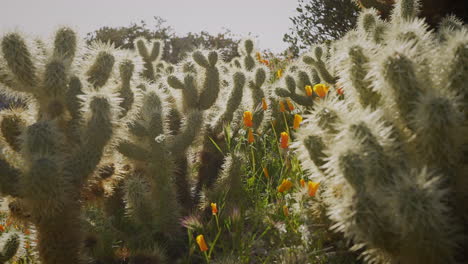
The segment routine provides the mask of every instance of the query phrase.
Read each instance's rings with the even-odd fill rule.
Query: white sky
[[[84,35],[103,26],[126,26],[144,19],[149,24],[154,21],[153,17],[158,16],[166,20],[166,25],[171,26],[178,35],[189,32],[199,32],[204,30],[214,34],[227,28],[237,35],[246,36],[249,32],[258,37],[259,49],[270,49],[275,52],[283,51],[287,46],[282,40],[283,35],[292,25],[288,18],[293,15],[297,4],[297,0],[0,0],[0,33],[15,30],[45,37],[49,37],[59,25],[66,25],[74,27],[80,34]]]

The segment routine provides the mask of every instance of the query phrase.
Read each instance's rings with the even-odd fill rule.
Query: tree
[[[139,24],[134,23],[126,27],[103,27],[93,32],[87,34],[87,44],[97,40],[113,43],[117,47],[129,49],[134,49],[133,43],[136,38],[140,37],[144,37],[149,40],[152,39],[161,39],[166,44],[163,52],[163,60],[173,63],[177,63],[184,57],[186,53],[200,47],[211,49],[216,49],[221,50],[225,60],[229,60],[238,55],[237,48],[239,41],[228,29],[223,32],[216,35],[212,35],[207,32],[193,33],[189,33],[184,36],[178,36],[170,26],[165,25],[166,21],[159,17],[154,17],[155,22],[152,28],[143,20]]]
[[[295,55],[298,55],[300,51],[305,49],[316,43],[321,43],[327,40],[331,40],[339,38],[355,26],[357,19],[359,9],[357,5],[349,0],[298,0],[297,14],[289,19],[293,22],[293,28],[290,28],[290,32],[284,35],[283,40],[289,43],[291,52]]]

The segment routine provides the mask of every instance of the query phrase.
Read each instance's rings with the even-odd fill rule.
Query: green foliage
[[[131,49],[135,48],[134,44],[136,39],[141,38],[148,40],[159,39],[164,43],[164,48],[162,58],[165,62],[175,63],[179,62],[190,52],[198,48],[216,49],[223,53],[223,58],[229,61],[234,57],[238,56],[237,49],[239,41],[235,38],[229,30],[216,35],[212,35],[203,31],[199,33],[189,33],[184,36],[180,36],[176,35],[171,27],[166,25],[164,20],[159,17],[154,17],[154,25],[148,25],[144,20],[139,23],[135,23],[125,27],[103,27],[93,32],[88,33],[86,41],[89,44],[95,41],[109,42],[113,44],[118,48]]]
[[[358,14],[358,7],[349,0],[298,0],[297,14],[290,19],[294,25],[290,28],[290,32],[284,35],[283,40],[290,44],[290,49],[296,56],[302,51],[315,44],[329,40],[338,39],[355,26]]]

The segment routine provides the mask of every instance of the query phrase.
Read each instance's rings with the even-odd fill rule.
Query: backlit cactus
[[[322,53],[316,49],[314,56],[306,55],[302,59],[317,70],[325,82],[343,87],[345,99],[340,101],[334,94],[330,94],[315,106],[311,114],[306,116],[307,124],[296,134],[299,140],[295,145],[303,165],[309,171],[311,178],[321,181],[326,188],[321,195],[324,203],[328,205],[328,216],[335,222],[334,229],[342,233],[354,244],[353,249],[361,251],[364,259],[370,263],[455,263],[460,256],[460,248],[467,247],[459,236],[466,230],[466,195],[462,195],[467,186],[464,177],[466,170],[463,148],[467,145],[467,139],[462,132],[466,127],[466,105],[463,98],[468,88],[467,82],[460,83],[462,76],[468,76],[466,56],[462,55],[468,44],[468,36],[466,28],[446,25],[441,28],[442,32],[429,32],[424,22],[417,18],[419,2],[412,0],[397,0],[391,22],[380,21],[372,10],[362,12],[357,28],[333,44],[335,49],[326,63],[317,62]],[[329,72],[336,72],[336,80]]]
[[[14,234],[9,237],[6,241],[1,252],[0,253],[0,263],[7,263],[10,259],[14,257],[14,256],[17,252],[20,245],[20,240],[18,235]]]
[[[83,230],[80,223],[82,205],[80,204],[81,194],[102,158],[107,147],[117,127],[115,123],[121,112],[119,105],[121,101],[117,94],[118,79],[114,79],[113,68],[117,60],[113,48],[103,45],[99,46],[82,57],[75,59],[78,49],[75,33],[67,28],[62,28],[57,31],[53,47],[48,56],[36,50],[33,43],[28,43],[19,33],[11,33],[4,36],[1,42],[2,49],[1,64],[2,77],[1,81],[3,91],[13,96],[20,96],[29,102],[27,108],[2,111],[1,116],[3,150],[1,175],[2,194],[14,197],[28,217],[25,221],[29,221],[36,226],[38,234],[38,248],[40,257],[43,263],[83,263]],[[129,109],[132,105],[127,103],[125,107]],[[77,60],[83,60],[78,65]]]
[[[389,22],[381,20],[374,9],[364,10],[357,27],[341,39],[313,48],[299,59],[276,72],[257,62],[254,41],[248,38],[239,44],[240,57],[224,63],[218,50],[195,50],[176,66],[162,61],[163,41],[136,39],[136,51],[118,50],[107,44],[95,43],[88,48],[81,48],[74,32],[68,28],[59,28],[51,47],[40,41],[30,42],[19,33],[9,33],[1,38],[0,88],[6,95],[21,98],[26,104],[0,111],[0,194],[11,197],[10,213],[26,224],[33,224],[37,232],[39,258],[45,264],[80,264],[90,260],[96,263],[119,263],[123,257],[131,263],[176,263],[186,251],[193,254],[194,230],[201,231],[197,218],[215,222],[220,236],[207,238],[203,252],[217,240],[232,239],[220,231],[220,223],[228,223],[235,231],[243,215],[250,217],[256,213],[241,211],[250,205],[246,194],[253,185],[269,187],[265,200],[284,198],[284,203],[301,195],[322,203],[333,225],[369,263],[455,263],[465,245],[462,235],[468,233],[466,162],[467,136],[468,31],[461,22],[452,17],[445,19],[437,32],[429,31],[424,21],[417,18],[419,3],[413,0],[398,0]],[[295,150],[310,181],[284,178],[284,174],[296,169],[303,176],[291,149]],[[15,254],[19,240],[13,236],[6,243],[0,259],[5,262]],[[281,217],[294,217],[296,208],[289,204],[280,204]],[[274,145],[276,164],[261,154],[267,144]],[[253,166],[250,179],[243,179],[247,162]],[[185,225],[189,218],[196,227]],[[258,218],[257,222],[278,221]],[[217,262],[227,257],[220,254]]]

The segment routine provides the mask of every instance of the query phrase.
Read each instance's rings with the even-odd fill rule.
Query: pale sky
[[[204,30],[214,34],[228,27],[235,35],[247,36],[249,32],[258,37],[258,44],[260,49],[270,49],[275,52],[283,51],[287,46],[282,40],[283,35],[293,25],[288,18],[294,15],[298,0],[132,0],[0,0],[0,33],[16,30],[39,36],[50,37],[58,26],[63,25],[73,26],[82,36],[103,26],[126,26],[144,19],[148,23],[154,21],[153,16],[158,16],[166,20],[166,25],[170,26],[180,35],[189,32],[199,32]]]

